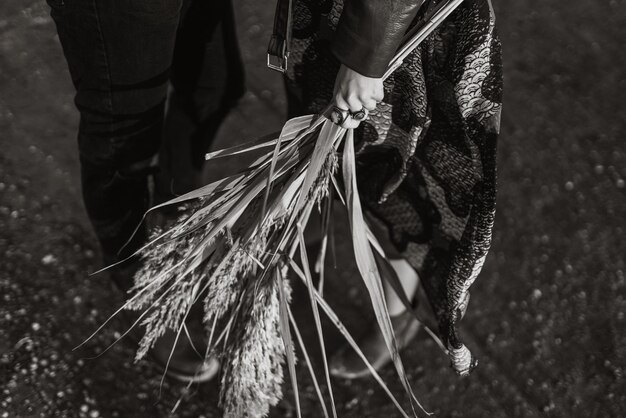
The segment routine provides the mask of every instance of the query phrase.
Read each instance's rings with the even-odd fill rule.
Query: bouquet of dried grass
[[[409,417],[368,361],[321,293],[332,201],[338,200],[347,208],[356,261],[394,365],[409,399],[412,415],[424,410],[412,392],[399,355],[384,296],[381,278],[374,257],[374,251],[383,252],[364,220],[356,182],[353,132],[335,125],[324,115],[308,115],[288,120],[278,137],[261,139],[240,146],[207,154],[207,160],[266,148],[271,149],[240,173],[227,177],[153,208],[184,204],[189,207],[185,214],[165,230],[154,231],[149,243],[137,252],[144,262],[136,275],[131,297],[122,308],[143,312],[133,326],[141,323],[146,329],[135,358],[141,359],[167,329],[176,330],[179,339],[188,336],[185,321],[193,304],[202,303],[208,334],[208,344],[205,356],[219,355],[222,363],[220,402],[226,417],[262,417],[280,400],[285,358],[299,416],[300,414],[296,375],[293,332],[301,349],[325,415],[330,416],[290,307],[290,285],[287,278],[290,270],[304,282],[308,290],[322,355],[332,414],[336,416],[320,318],[321,308],[368,366],[372,374],[404,417]],[[324,235],[318,261],[321,288],[314,288],[302,231],[315,207],[321,211]],[[426,36],[463,1],[451,0],[443,3],[426,21],[407,36],[408,40],[390,64],[386,78]],[[337,180],[340,171],[343,181]]]

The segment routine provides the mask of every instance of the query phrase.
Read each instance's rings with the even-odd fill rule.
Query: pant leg
[[[171,80],[172,88],[170,92],[164,130],[164,139],[160,157],[161,172],[159,185],[164,199],[190,190],[199,186],[204,157],[225,117],[244,92],[244,75],[235,30],[231,0],[186,0],[183,6],[174,52]]]
[[[80,156],[83,196],[86,209],[103,249],[106,261],[111,261],[130,236],[149,204],[145,163],[157,153],[160,145],[167,88],[182,0],[48,0],[76,91],[75,103],[80,113],[78,144]]]

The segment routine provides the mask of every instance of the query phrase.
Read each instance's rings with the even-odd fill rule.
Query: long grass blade
[[[321,391],[320,387],[318,382],[307,350],[300,333],[299,329],[292,312],[289,306],[287,306],[290,320],[292,326],[305,360],[317,395],[324,414],[324,418],[329,418],[328,412]]]
[[[304,140],[311,137],[311,136],[322,124],[328,120],[327,118],[322,115],[308,115],[313,117],[313,120],[309,127],[299,132],[297,136],[284,147],[285,151],[297,146]]]
[[[312,155],[304,182],[297,203],[296,201],[295,209],[297,213],[303,206],[305,201],[309,196],[309,192],[312,186],[317,179],[324,164],[337,139],[345,133],[345,129],[340,127],[328,120],[323,124]]]
[[[323,292],[325,277],[325,270],[326,256],[328,244],[331,222],[332,224],[333,200],[333,189],[329,187],[328,194],[324,201],[321,223],[321,232],[322,236],[321,240],[320,247],[315,266],[315,270],[319,277],[318,290],[323,296]]]
[[[344,149],[343,167],[344,183],[348,205],[348,209],[354,250],[356,262],[369,294],[376,318],[395,367],[405,390],[409,396],[414,414],[417,415],[414,408],[414,402],[421,409],[426,412],[414,395],[409,383],[401,360],[399,355],[397,343],[384,296],[381,278],[367,237],[367,231],[360,203],[356,182],[353,132],[351,130],[347,133]]]
[[[437,6],[430,15],[426,17],[426,21],[422,24],[415,26],[414,30],[409,33],[399,50],[390,62],[388,68],[384,74],[382,79],[387,79],[402,63],[405,58],[422,42],[464,1],[462,0],[449,0]]]
[[[205,160],[214,159],[227,156],[231,156],[256,150],[273,146],[281,136],[283,142],[292,140],[297,137],[297,134],[311,125],[314,115],[305,115],[300,117],[292,118],[286,122],[281,132],[275,132],[257,139],[232,147],[208,153],[205,156]]]
[[[297,224],[301,261],[305,275],[307,288],[309,293],[309,297],[314,318],[316,329],[318,336],[323,363],[327,386],[328,386],[332,409],[334,418],[337,418],[335,403],[332,388],[325,345],[319,312],[314,295],[314,288],[310,271],[303,231],[302,224]]]
[[[205,161],[236,155],[256,150],[270,147],[274,145],[279,135],[279,132],[274,132],[269,134],[255,139],[255,140],[224,149],[222,149],[211,152],[205,154]]]
[[[279,154],[281,148],[281,144],[286,138],[285,132],[291,124],[287,123],[283,129],[279,137],[275,142],[275,146],[272,157],[269,172],[267,176],[267,181],[266,183],[264,197],[261,214],[261,219],[265,219],[266,213],[267,203],[274,179],[274,172],[277,162]]]

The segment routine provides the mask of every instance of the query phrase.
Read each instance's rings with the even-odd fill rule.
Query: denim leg
[[[184,2],[174,52],[171,79],[172,87],[169,98],[164,130],[164,140],[160,156],[161,173],[159,182],[163,199],[186,192],[198,186],[204,161],[204,155],[210,146],[219,127],[230,110],[244,92],[244,75],[235,30],[231,0],[188,0]]]
[[[83,194],[86,209],[107,258],[111,260],[130,236],[149,204],[146,163],[157,153],[161,142],[165,101],[182,0],[48,0],[76,91],[75,103],[80,113],[78,144],[80,156]]]

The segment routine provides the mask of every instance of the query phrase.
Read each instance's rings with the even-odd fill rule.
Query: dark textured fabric
[[[417,271],[440,325],[440,333],[450,352],[454,367],[461,374],[467,374],[476,362],[458,337],[455,324],[464,315],[469,298],[469,288],[480,271],[489,247],[495,211],[496,181],[496,142],[499,130],[502,92],[501,50],[496,32],[493,11],[488,0],[466,0],[404,63],[385,83],[385,99],[357,131],[358,144],[357,173],[362,199],[371,216],[375,216],[388,228],[390,241]],[[330,41],[342,10],[342,1],[296,0],[291,60],[293,64],[286,78],[289,99],[300,106],[290,105],[291,112],[319,113],[331,101],[334,82],[339,63],[330,50]],[[420,10],[416,20],[437,3],[429,0]]]
[[[161,150],[158,188],[166,199],[171,192],[181,193],[194,184],[179,184],[190,176],[190,170],[199,171],[203,162],[203,156],[219,125],[228,110],[243,92],[243,73],[234,31],[232,8],[229,0],[48,0],[76,91],[75,102],[80,114],[78,138],[85,206],[109,262],[133,231],[149,204],[148,187],[149,161]],[[173,88],[169,93],[170,100],[166,102],[170,83]]]
[[[348,0],[345,4],[331,43],[331,49],[335,55],[343,64],[365,76],[381,78],[400,43],[409,25],[415,16],[422,1],[410,0]]]

